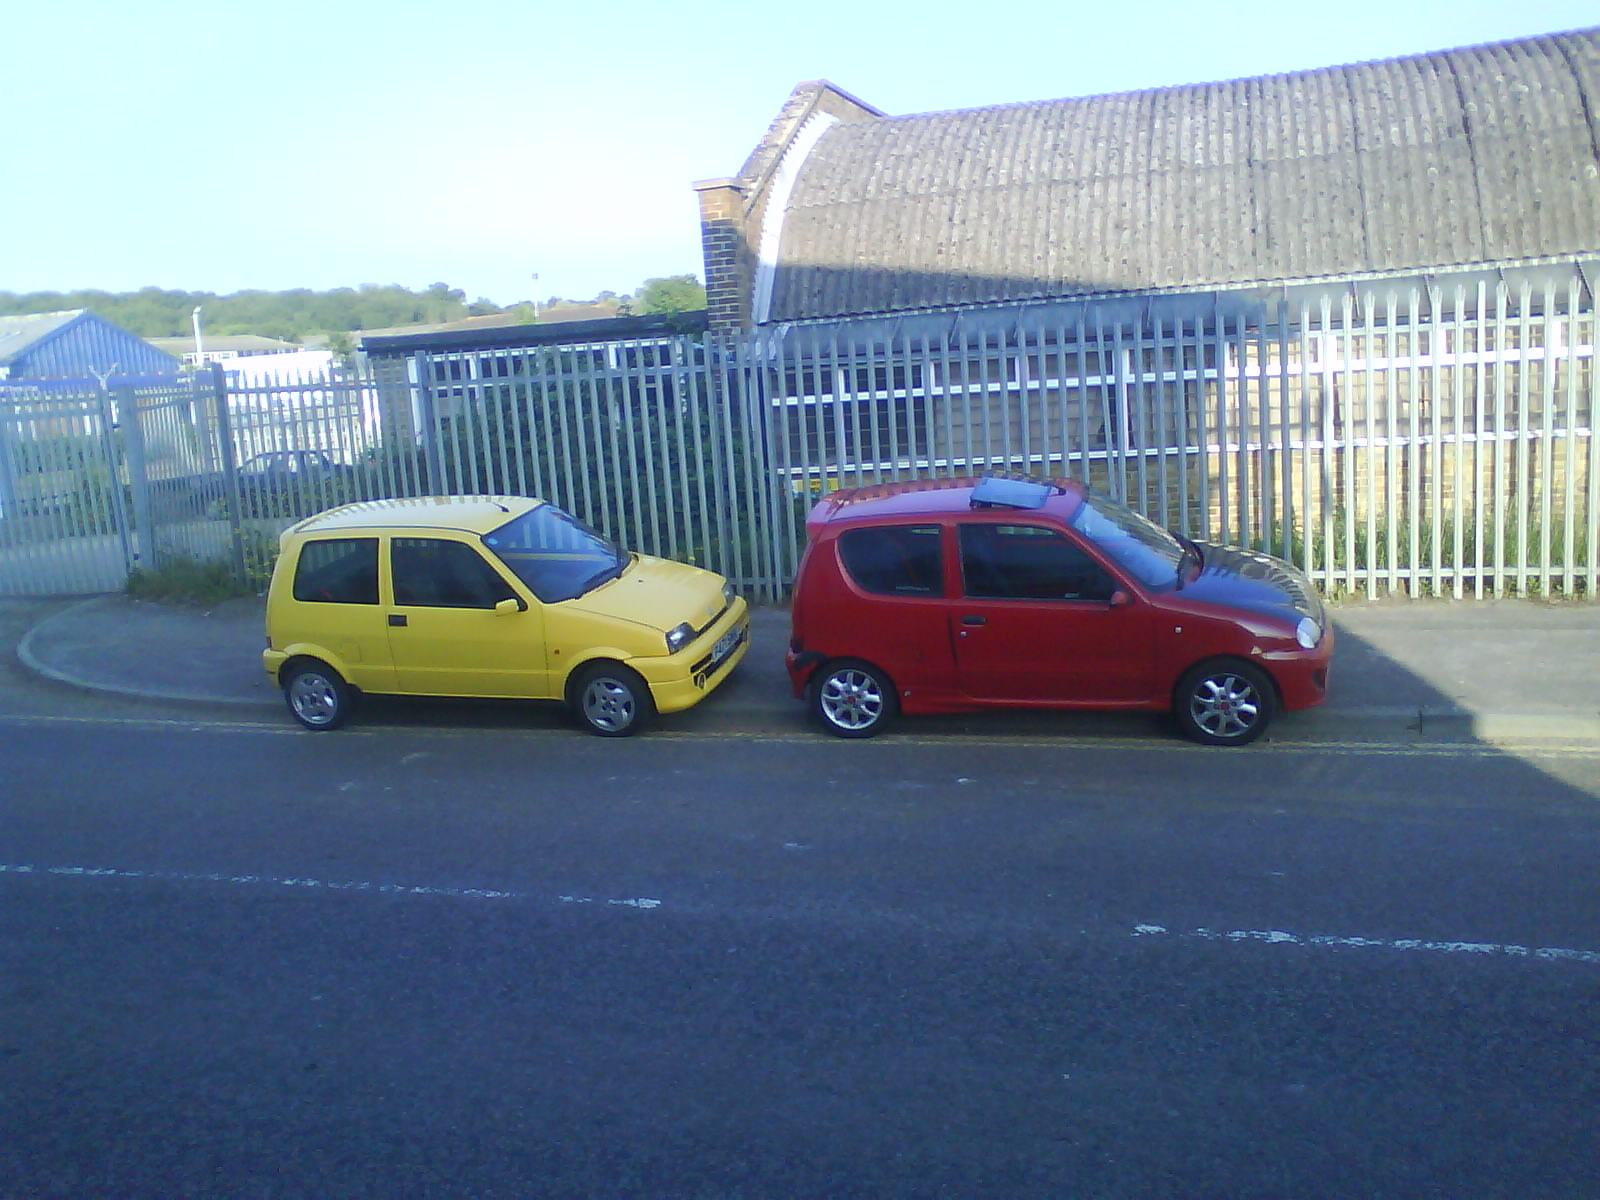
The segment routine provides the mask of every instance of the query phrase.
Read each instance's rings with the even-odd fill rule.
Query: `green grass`
[[[128,576],[127,593],[135,598],[170,603],[200,606],[214,604],[227,599],[255,594],[255,589],[246,586],[236,575],[228,563],[217,561],[202,561],[184,556],[167,560],[161,567],[150,569],[134,568]]]
[[[164,555],[160,566],[150,569],[136,568],[129,573],[127,593],[136,598],[166,603],[200,606],[212,605],[228,599],[263,594],[267,589],[277,555],[277,540],[247,530],[244,535],[244,575],[240,577],[231,563],[220,560],[203,560],[184,554]]]
[[[1519,513],[1508,509],[1499,515],[1498,538],[1494,517],[1486,518],[1482,534],[1482,563],[1475,560],[1478,532],[1475,514],[1462,514],[1459,562],[1454,514],[1441,514],[1436,538],[1431,513],[1418,515],[1416,544],[1412,544],[1410,518],[1403,510],[1394,515],[1393,562],[1385,522],[1376,523],[1376,538],[1370,540],[1366,520],[1351,522],[1342,511],[1333,519],[1331,539],[1321,523],[1308,532],[1298,526],[1290,530],[1288,559],[1298,565],[1305,563],[1308,536],[1313,569],[1334,577],[1325,589],[1330,597],[1365,588],[1365,581],[1343,579],[1351,570],[1411,571],[1410,580],[1379,580],[1380,591],[1396,586],[1416,595],[1433,595],[1435,569],[1445,577],[1440,583],[1446,593],[1454,591],[1454,577],[1461,575],[1464,588],[1475,589],[1478,577],[1485,579],[1485,591],[1494,595],[1559,595],[1567,592],[1560,577],[1566,567],[1566,517],[1553,514],[1546,559],[1541,513],[1526,513],[1523,536],[1518,534]],[[1588,531],[1581,523],[1574,528],[1571,596],[1587,596],[1595,583],[1582,574],[1588,563]],[[1254,539],[1251,547],[1277,555],[1283,554],[1282,530],[1273,530],[1269,536]],[[1525,568],[1531,577],[1519,582],[1519,575]],[[1495,563],[1497,543],[1503,561]],[[1538,575],[1550,575],[1547,587]]]

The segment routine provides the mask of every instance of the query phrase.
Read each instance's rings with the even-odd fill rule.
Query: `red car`
[[[788,670],[796,697],[805,696],[822,727],[842,737],[871,737],[899,714],[1011,708],[1171,710],[1188,736],[1211,745],[1243,745],[1262,735],[1276,711],[1305,709],[1324,701],[1334,638],[1318,594],[1295,566],[1265,554],[1191,541],[1070,480],[961,477],[835,491],[816,505],[807,520],[808,543],[795,580]]]

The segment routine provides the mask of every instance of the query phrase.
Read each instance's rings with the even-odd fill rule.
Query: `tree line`
[[[212,335],[255,334],[298,343],[310,335],[331,335],[420,324],[440,324],[477,316],[511,313],[528,322],[537,321],[541,311],[577,304],[598,305],[620,315],[682,312],[705,307],[705,291],[693,274],[647,279],[633,295],[604,292],[594,299],[579,301],[553,296],[540,304],[525,302],[503,307],[481,298],[469,302],[464,292],[440,281],[419,292],[399,285],[366,284],[323,291],[296,289],[284,291],[246,290],[226,295],[151,287],[119,293],[95,289],[20,293],[0,292],[0,316],[86,309],[141,338],[190,336],[194,307],[202,307],[205,332]]]

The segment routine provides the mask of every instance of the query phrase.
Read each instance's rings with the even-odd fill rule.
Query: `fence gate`
[[[209,371],[191,378],[159,378],[105,387],[97,381],[62,381],[0,389],[0,595],[57,595],[99,593],[124,589],[132,568],[153,568],[175,556],[212,560],[235,557],[239,523],[215,505],[216,481],[224,477],[226,413],[219,414],[220,380]]]
[[[126,490],[116,484],[123,476],[113,396],[94,381],[73,386],[0,388],[0,595],[100,593],[124,588],[133,558]]]

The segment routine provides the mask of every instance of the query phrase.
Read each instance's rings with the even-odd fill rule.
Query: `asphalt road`
[[[137,706],[59,705],[49,689],[9,691],[0,719],[0,1196],[507,1196],[512,1197],[1593,1196],[1600,1173],[1600,755],[1421,746],[1210,751],[1172,740],[891,738],[868,743],[662,735],[622,742],[482,721],[473,709],[415,707],[334,735]]]

